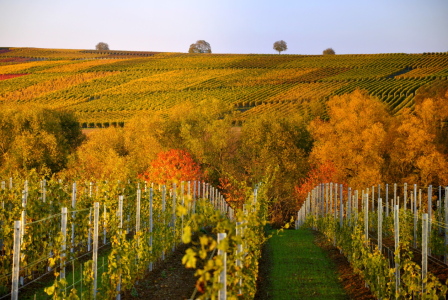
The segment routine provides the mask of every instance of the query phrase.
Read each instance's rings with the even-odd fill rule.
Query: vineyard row
[[[349,188],[344,190],[342,185],[327,183],[318,186],[311,192],[298,214],[296,226],[309,226],[324,233],[344,254],[357,272],[364,278],[372,291],[379,298],[401,298],[416,297],[420,299],[435,298],[446,295],[448,288],[448,267],[447,263],[448,251],[448,188],[439,187],[438,196],[433,194],[432,185],[423,191],[415,186],[408,190],[407,184],[404,185],[403,194],[399,197],[396,183],[389,191],[389,185],[377,187],[375,195],[375,186],[364,190],[360,193]]]

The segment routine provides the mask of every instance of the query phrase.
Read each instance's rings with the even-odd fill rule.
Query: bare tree
[[[195,43],[190,45],[189,51],[187,52],[192,53],[212,53],[210,44],[204,40],[199,40]]]
[[[273,46],[273,49],[279,52],[280,55],[280,52],[288,50],[287,49],[287,45],[285,41],[281,40],[280,41],[276,41]]]
[[[332,48],[328,48],[323,51],[323,55],[334,55],[336,54],[334,50]]]
[[[109,45],[107,43],[101,42],[97,44],[95,48],[96,48],[96,50],[104,51],[105,50],[110,50],[109,47]]]

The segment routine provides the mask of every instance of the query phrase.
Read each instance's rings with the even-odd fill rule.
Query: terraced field
[[[83,127],[99,127],[125,123],[138,111],[160,111],[168,113],[170,108],[184,101],[199,102],[205,99],[217,99],[233,105],[244,112],[242,118],[273,110],[283,113],[298,111],[306,115],[310,111],[312,104],[324,103],[329,97],[351,92],[357,88],[361,88],[378,97],[387,104],[392,113],[396,114],[405,107],[413,107],[415,94],[419,88],[437,80],[448,80],[448,53],[343,55],[257,55],[235,54],[197,54],[115,51],[74,50],[26,48],[0,48],[0,101],[6,103],[38,103],[57,108],[66,108],[75,111]]]

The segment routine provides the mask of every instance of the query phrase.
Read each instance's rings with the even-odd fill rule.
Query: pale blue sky
[[[360,53],[380,53],[401,52],[412,53],[448,51],[448,0],[271,0],[160,0],[156,1],[146,0],[0,0],[0,47],[31,47],[54,48],[91,49],[100,41],[107,42],[112,50],[126,50],[187,52],[190,44],[202,39],[210,42],[213,53],[277,53],[272,48],[274,42],[281,39],[287,42],[289,48],[284,54],[321,54],[324,49],[331,47],[339,54]]]

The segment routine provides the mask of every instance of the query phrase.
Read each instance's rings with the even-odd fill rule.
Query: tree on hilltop
[[[276,41],[273,46],[273,49],[279,52],[280,55],[280,52],[288,50],[287,49],[287,45],[285,41],[281,40],[280,41]]]
[[[192,53],[212,53],[210,44],[204,40],[199,40],[195,43],[190,45],[189,51],[187,52]]]
[[[96,50],[102,51],[106,50],[110,50],[109,47],[109,45],[107,43],[101,42],[97,44],[95,48],[96,48]]]
[[[328,48],[323,51],[323,55],[334,55],[336,54],[334,50],[332,48]]]

